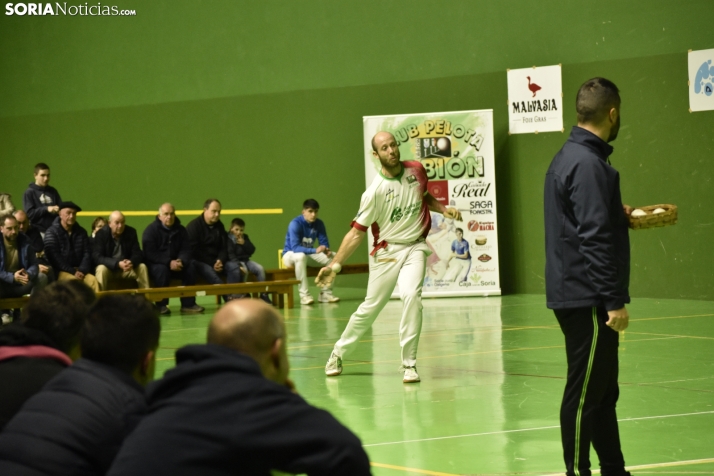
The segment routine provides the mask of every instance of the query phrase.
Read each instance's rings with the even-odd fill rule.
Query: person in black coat
[[[76,213],[82,209],[72,202],[61,202],[59,215],[55,220],[51,227],[47,229],[45,236],[45,253],[55,273],[57,280],[80,279],[97,293],[99,289],[98,282],[93,274],[92,253],[87,233],[76,221]]]
[[[544,195],[546,258],[546,290],[547,306],[553,310],[564,335],[568,368],[566,385],[560,411],[561,436],[567,475],[590,475],[590,448],[592,444],[598,456],[602,474],[609,476],[628,475],[620,444],[616,408],[619,395],[618,380],[618,332],[628,328],[629,317],[625,304],[630,302],[629,292],[630,254],[627,216],[632,210],[621,201],[619,173],[610,164],[609,157],[614,149],[609,143],[617,137],[620,126],[620,94],[615,84],[605,78],[593,78],[582,85],[577,94],[576,105],[578,123],[565,144],[552,161],[546,175]]]
[[[146,411],[144,386],[153,379],[155,355],[159,340],[160,321],[153,305],[139,295],[111,295],[100,298],[89,313],[81,339],[82,358],[49,381],[40,392],[31,397],[0,434],[0,475],[55,475],[64,474],[98,476],[106,474],[124,439],[134,428]]]
[[[124,215],[119,211],[115,211],[110,214],[108,224],[97,232],[93,241],[93,261],[96,266],[95,274],[101,290],[108,290],[110,281],[114,279],[123,279],[135,282],[139,289],[149,288],[148,268],[143,262],[143,255],[139,245],[137,233],[134,228],[126,225]]]
[[[23,206],[33,226],[37,227],[43,234],[52,225],[59,212],[61,200],[59,192],[53,187],[49,185],[50,177],[50,170],[48,165],[44,163],[39,163],[35,166],[34,173],[34,183],[30,183],[23,196]]]
[[[0,329],[0,403],[0,430],[13,417],[30,397],[38,392],[47,382],[79,357],[79,346],[80,334],[90,307],[96,299],[93,291],[81,282],[75,280],[54,283],[33,296],[24,308],[22,320]]]
[[[231,226],[228,235],[228,248],[233,252],[228,254],[239,263],[242,276],[244,281],[248,279],[249,274],[253,274],[257,282],[261,282],[266,280],[265,270],[262,265],[250,259],[256,250],[255,246],[251,241],[248,235],[244,233],[245,227],[245,223],[243,219],[239,218],[234,218],[231,222]],[[266,293],[261,293],[260,298],[269,303],[272,302]]]
[[[186,228],[188,234],[197,275],[201,277],[210,284],[224,284],[223,275],[227,283],[241,283],[240,267],[237,261],[229,258],[228,239],[224,225],[220,220],[221,204],[217,199],[208,199],[204,204],[203,213],[189,223]],[[226,302],[236,297],[235,295],[224,295],[223,297]]]
[[[180,279],[183,286],[195,285],[195,272],[188,235],[185,228],[175,214],[175,209],[171,203],[164,203],[160,208],[156,219],[144,230],[142,240],[145,260],[154,287],[168,287],[172,278]],[[181,297],[181,313],[192,314],[204,312],[204,308],[196,304],[195,296]],[[156,303],[161,315],[167,315],[171,312],[168,307],[169,299],[166,298]]]
[[[29,239],[30,245],[35,253],[39,269],[40,272],[47,275],[49,284],[55,280],[54,274],[50,264],[45,255],[44,248],[44,241],[39,229],[32,227],[27,214],[22,210],[16,210],[13,214],[17,220],[20,231],[22,233]]]
[[[268,476],[274,470],[292,474],[362,476],[370,475],[370,464],[359,439],[326,411],[313,407],[297,394],[288,376],[289,367],[283,318],[270,305],[258,300],[236,300],[221,308],[209,325],[208,344],[186,346],[176,352],[177,366],[148,388],[149,413],[125,442],[108,476],[178,476],[204,474],[214,476],[245,475]]]

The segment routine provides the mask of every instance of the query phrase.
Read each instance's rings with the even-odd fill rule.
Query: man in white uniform
[[[421,293],[425,272],[426,258],[431,252],[424,239],[430,228],[430,209],[461,221],[459,210],[447,208],[428,193],[426,172],[419,161],[400,162],[400,152],[394,136],[387,132],[378,132],[372,140],[373,155],[378,158],[382,166],[380,173],[362,196],[359,212],[353,221],[351,229],[344,238],[339,250],[329,266],[322,268],[316,280],[318,286],[328,285],[341,268],[341,263],[348,259],[364,238],[367,228],[371,227],[375,240],[366,299],[351,317],[339,341],[335,345],[325,369],[327,376],[338,376],[342,371],[342,358],[355,348],[359,339],[371,325],[390,298],[395,286],[399,285],[400,296],[404,304],[400,328],[400,343],[402,351],[403,382],[408,383],[421,381],[416,369],[416,356],[422,321]]]

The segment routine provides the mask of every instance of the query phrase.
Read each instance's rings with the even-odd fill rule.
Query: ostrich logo
[[[536,84],[531,82],[531,77],[527,75],[528,85],[528,89],[533,93],[532,97],[535,97],[537,92],[538,91],[542,89],[539,85]]]

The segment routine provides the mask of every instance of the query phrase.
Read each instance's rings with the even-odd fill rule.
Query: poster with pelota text
[[[442,297],[487,295],[500,295],[495,174],[494,165],[493,110],[475,110],[450,112],[378,116],[365,116],[363,121],[366,187],[370,185],[381,169],[380,163],[372,154],[371,140],[378,131],[391,132],[397,140],[402,161],[417,160],[424,166],[428,179],[428,192],[442,204],[460,209],[463,218],[461,222],[446,218],[439,213],[431,212],[431,227],[425,240],[432,253],[427,258],[423,292],[424,297]],[[370,230],[369,241],[372,250],[373,237]],[[397,288],[392,297],[399,297]]]

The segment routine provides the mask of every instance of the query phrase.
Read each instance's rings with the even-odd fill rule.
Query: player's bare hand
[[[623,204],[623,209],[626,215],[629,216],[630,216],[633,210],[634,210],[633,207],[629,206],[630,205]]]
[[[624,305],[621,309],[610,311],[608,311],[608,315],[609,319],[605,324],[615,331],[624,331],[628,327],[629,323],[629,315]]]
[[[332,269],[331,267],[323,267],[319,272],[315,280],[315,283],[317,286],[322,288],[330,286],[336,277],[336,273]]]
[[[451,207],[447,207],[443,214],[445,218],[450,218],[454,219],[458,221],[462,221],[462,217],[460,212],[458,209]]]
[[[323,245],[321,245],[316,248],[315,253],[322,253],[328,248]]]
[[[44,274],[48,274],[49,272],[49,267],[45,265],[41,264],[39,264],[38,267],[40,272]]]

